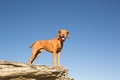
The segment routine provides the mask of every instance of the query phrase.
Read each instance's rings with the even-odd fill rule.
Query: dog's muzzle
[[[66,37],[62,36],[61,37],[61,38],[64,42],[66,39]]]

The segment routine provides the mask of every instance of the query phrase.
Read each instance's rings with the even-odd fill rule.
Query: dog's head
[[[66,38],[68,38],[70,33],[68,33],[70,32],[64,29],[58,31],[58,35],[63,42],[64,40],[65,42]]]

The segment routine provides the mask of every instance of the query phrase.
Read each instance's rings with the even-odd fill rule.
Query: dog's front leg
[[[56,53],[53,53],[53,61],[54,67],[57,67],[56,58]]]
[[[58,61],[58,66],[61,67],[60,60],[60,53],[61,55],[60,51],[57,55]]]

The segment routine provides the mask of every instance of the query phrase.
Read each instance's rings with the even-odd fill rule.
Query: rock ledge
[[[31,67],[28,65],[24,63],[12,62],[8,61],[0,60],[0,80],[73,80],[75,79],[68,78],[68,69],[64,68],[60,69],[56,69],[50,66],[40,65],[32,65],[32,67]]]

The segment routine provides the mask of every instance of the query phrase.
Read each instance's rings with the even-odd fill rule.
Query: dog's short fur
[[[30,47],[30,48],[34,49],[32,51],[32,55],[29,61],[30,66],[31,65],[35,59],[39,57],[40,53],[43,51],[41,50],[45,50],[52,53],[53,57],[53,61],[54,67],[58,67],[57,66],[61,67],[60,62],[60,54],[62,53],[60,53],[63,47],[63,44],[67,37],[69,37],[69,32],[67,30],[63,29],[63,30],[58,31],[58,36],[55,38],[48,40],[42,40],[34,42]],[[57,61],[59,62],[56,62]]]

